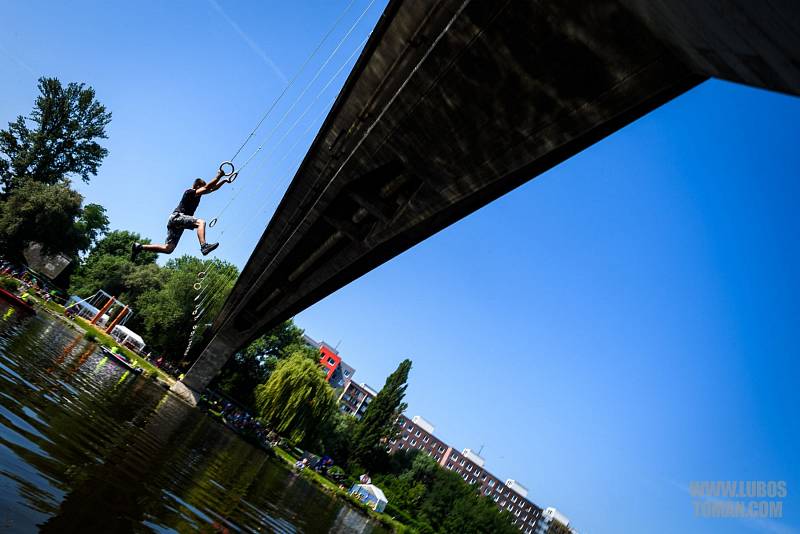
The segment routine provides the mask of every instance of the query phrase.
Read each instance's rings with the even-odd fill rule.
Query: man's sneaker
[[[201,246],[201,252],[204,256],[207,255],[214,250],[219,246],[219,243],[207,243]]]
[[[138,256],[142,249],[142,245],[139,243],[134,242],[136,243],[132,243],[131,247],[131,251],[130,258],[132,262],[135,262]]]

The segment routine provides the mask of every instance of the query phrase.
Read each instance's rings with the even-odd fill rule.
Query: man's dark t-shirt
[[[179,204],[174,211],[186,215],[193,216],[200,202],[200,196],[196,194],[195,189],[188,189],[184,192]]]

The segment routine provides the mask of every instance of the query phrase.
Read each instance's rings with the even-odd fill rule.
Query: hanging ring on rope
[[[222,176],[230,176],[234,174],[235,172],[235,168],[232,162],[230,161],[225,161],[221,163],[219,167],[219,171],[224,175]],[[230,166],[230,172],[225,172],[224,168],[226,165]]]
[[[203,287],[201,282],[198,282],[193,285],[193,288],[198,291],[202,289],[202,287]]]
[[[207,274],[206,271],[201,271],[197,273],[197,278],[201,280],[205,278],[206,274]]]
[[[208,227],[209,227],[213,228],[217,223],[218,220],[217,217],[215,217],[208,223]]]
[[[221,181],[223,181],[229,183],[229,184],[234,182],[238,176],[239,172],[235,171],[228,175],[226,175],[227,179]]]

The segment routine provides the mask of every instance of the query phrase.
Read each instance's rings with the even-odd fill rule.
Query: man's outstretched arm
[[[222,170],[218,170],[217,174],[213,180],[204,186],[199,188],[195,190],[197,195],[202,195],[210,193],[215,191],[222,187],[227,182],[220,179],[224,176],[224,172]]]

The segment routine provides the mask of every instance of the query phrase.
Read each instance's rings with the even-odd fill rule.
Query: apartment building
[[[332,347],[324,341],[319,342],[304,333],[303,337],[306,344],[320,351],[320,364],[326,374],[326,379],[336,390],[344,387],[347,381],[352,380],[356,370],[351,366],[344,362],[336,348]]]
[[[477,491],[493,500],[499,508],[507,510],[513,517],[514,524],[525,534],[534,534],[537,523],[542,516],[542,509],[527,499],[528,490],[517,481],[510,479],[504,481],[494,475],[485,468],[485,460],[471,449],[459,451],[435,436],[433,425],[420,416],[415,416],[410,419],[403,415],[398,418],[398,435],[388,443],[387,449],[391,454],[397,451],[415,449],[425,453],[432,457],[444,468],[455,472],[461,476],[465,483],[475,486]]]
[[[570,522],[568,518],[558,511],[556,508],[548,507],[543,511],[541,519],[538,524],[534,534],[547,534],[551,526],[554,522],[558,522],[565,527],[561,530],[568,530],[572,534],[578,534],[577,531],[569,526]]]
[[[447,451],[450,447],[439,439],[434,436],[434,429],[433,425],[420,416],[415,416],[410,420],[402,414],[398,419],[398,434],[396,438],[388,442],[388,452],[393,453],[399,450],[405,450],[416,449],[426,453],[440,463]]]
[[[343,390],[338,399],[340,409],[342,412],[351,414],[360,420],[363,416],[369,404],[377,394],[372,388],[365,384],[358,384],[352,380],[348,380],[345,384]]]

